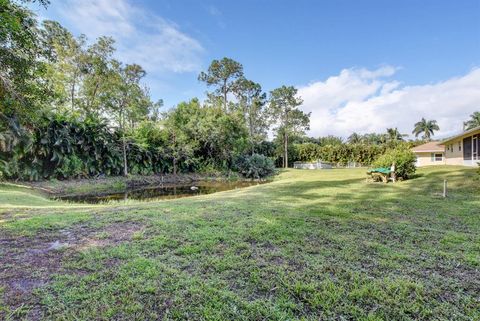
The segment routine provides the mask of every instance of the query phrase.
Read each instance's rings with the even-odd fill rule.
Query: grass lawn
[[[136,202],[101,205],[77,205],[47,200],[31,190],[13,186],[0,186],[0,319],[83,320],[155,320],[159,319],[220,320],[480,320],[480,184],[474,170],[457,167],[437,167],[418,170],[418,178],[395,184],[365,183],[365,170],[283,171],[272,183],[204,196],[157,202]],[[448,179],[450,197],[443,199],[441,194],[444,178]]]

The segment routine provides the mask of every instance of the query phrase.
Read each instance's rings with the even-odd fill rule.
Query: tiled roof
[[[429,142],[415,147],[413,148],[412,149],[413,152],[444,152],[444,146],[439,144],[439,142]]]

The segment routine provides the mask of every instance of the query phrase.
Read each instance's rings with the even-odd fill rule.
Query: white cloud
[[[390,79],[398,69],[390,66],[385,66],[376,70],[358,69],[343,69],[339,75],[330,77],[324,81],[318,81],[299,87],[299,96],[303,97],[304,103],[302,109],[308,112],[312,112],[310,136],[322,136],[332,134],[347,137],[353,132],[363,133],[372,132],[384,132],[387,127],[398,127],[402,133],[410,134],[414,123],[423,117],[437,120],[441,130],[435,136],[444,137],[462,131],[462,125],[472,112],[480,110],[480,68],[473,69],[464,76],[449,79],[445,81],[433,84],[413,86],[401,86],[400,82]]]
[[[86,34],[89,38],[94,39],[103,35],[111,36],[115,38],[118,51],[117,56],[123,61],[130,63],[134,62],[140,64],[149,72],[161,72],[168,71],[177,73],[198,71],[201,66],[201,57],[204,50],[201,44],[195,39],[181,31],[177,25],[141,8],[134,6],[132,1],[124,0],[68,0],[58,5],[58,12],[60,16],[75,28],[78,32]]]

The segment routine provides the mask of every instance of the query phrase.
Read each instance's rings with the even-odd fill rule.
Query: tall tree
[[[269,105],[270,113],[277,125],[276,130],[278,135],[282,135],[284,153],[283,158],[283,164],[284,168],[288,168],[288,144],[289,135],[296,134],[302,134],[304,131],[309,129],[310,119],[310,113],[305,113],[297,108],[304,102],[301,98],[297,96],[297,89],[292,86],[283,86],[273,90],[270,93]]]
[[[53,90],[53,104],[56,109],[68,108],[72,111],[77,110],[81,102],[81,92],[84,76],[87,72],[86,36],[82,35],[76,38],[66,29],[57,22],[47,20],[42,23],[41,35],[44,48],[50,59],[47,65],[47,79]]]
[[[193,158],[193,154],[198,145],[196,141],[191,139],[189,134],[196,131],[192,126],[196,127],[198,124],[196,117],[198,111],[200,107],[199,101],[195,99],[189,102],[183,102],[165,114],[164,127],[167,133],[168,141],[164,149],[166,153],[172,161],[172,166],[173,174],[176,175],[178,171],[179,163]],[[186,164],[181,164],[185,166]]]
[[[353,144],[358,144],[362,142],[363,140],[363,139],[362,135],[358,134],[359,133],[353,132],[347,139],[348,143]]]
[[[330,146],[335,146],[343,144],[343,139],[340,137],[338,137],[333,135],[329,135],[324,137],[319,137],[318,140],[319,145],[323,146],[332,145]]]
[[[405,136],[408,136],[404,134],[401,134],[397,128],[387,128],[387,137],[388,141],[392,142],[396,142],[403,141]]]
[[[71,111],[77,109],[77,98],[79,94],[83,75],[85,74],[86,70],[85,63],[86,65],[86,55],[85,51],[86,37],[82,35],[76,39],[72,37],[65,44],[65,46],[59,47],[59,54],[61,73],[66,79],[68,86],[68,91]]]
[[[480,113],[478,110],[470,115],[470,119],[465,122],[464,123],[464,128],[465,130],[469,130],[480,126]]]
[[[97,41],[88,48],[85,53],[84,68],[85,77],[84,75],[82,92],[84,99],[82,106],[86,113],[98,112],[100,108],[100,103],[99,96],[106,90],[107,80],[110,74],[113,53],[115,52],[114,41],[112,37],[99,37]]]
[[[367,133],[362,136],[362,142],[367,144],[374,145],[380,145],[386,143],[388,139],[386,134],[372,133]]]
[[[41,105],[48,97],[42,77],[44,70],[44,63],[39,59],[45,55],[39,42],[39,38],[36,19],[30,11],[21,5],[9,0],[2,0],[0,3],[0,116],[20,118],[34,116],[39,111],[34,109]],[[40,1],[40,3],[46,5],[47,1]]]
[[[243,77],[243,66],[239,63],[232,59],[225,57],[220,60],[213,60],[209,67],[207,72],[201,72],[198,78],[200,81],[204,82],[209,86],[216,86],[215,94],[223,96],[224,111],[227,111],[228,94],[232,91],[234,87],[237,80]]]
[[[249,142],[252,154],[255,154],[255,146],[265,139],[269,125],[269,118],[265,107],[266,101],[266,94],[262,92],[260,84],[254,82],[241,77],[237,82],[236,86],[234,90],[243,116],[248,129],[249,137]]]
[[[413,132],[411,133],[416,135],[414,136],[417,137],[421,134],[423,133],[422,138],[427,140],[431,140],[431,136],[433,136],[435,131],[437,131],[440,129],[438,125],[436,120],[428,120],[428,121],[424,118],[422,118],[419,122],[415,123]]]
[[[127,148],[126,137],[126,128],[129,123],[128,115],[139,105],[143,103],[145,96],[144,90],[140,84],[141,79],[147,74],[141,66],[134,64],[123,66],[118,62],[114,61],[112,70],[108,78],[108,86],[109,90],[103,97],[103,102],[108,109],[113,115],[120,130],[122,137],[122,149],[124,168],[124,176],[128,176]]]
[[[154,121],[155,122],[159,121],[161,118],[161,113],[160,111],[163,106],[164,106],[164,102],[163,99],[160,99],[151,105],[151,109],[150,120]]]

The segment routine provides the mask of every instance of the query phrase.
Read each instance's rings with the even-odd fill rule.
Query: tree
[[[470,130],[472,129],[480,126],[480,113],[478,110],[470,115],[470,119],[468,121],[464,122],[464,129],[466,130]]]
[[[153,103],[151,107],[151,112],[150,119],[155,122],[160,120],[161,116],[160,109],[164,106],[164,102],[163,99],[160,99],[156,101],[158,102]]]
[[[234,90],[237,98],[239,106],[248,129],[250,146],[252,155],[255,153],[255,146],[265,139],[269,124],[268,115],[265,108],[266,100],[266,94],[262,92],[261,85],[252,81],[242,78],[238,80]]]
[[[109,73],[107,87],[109,90],[102,98],[107,110],[111,111],[122,135],[122,149],[124,168],[124,176],[128,176],[128,170],[126,140],[126,128],[129,123],[129,116],[135,108],[144,103],[145,97],[144,89],[140,86],[140,80],[147,74],[140,65],[134,64],[123,66],[120,62],[113,61],[112,68]]]
[[[222,95],[223,97],[224,110],[227,111],[227,98],[228,94],[234,89],[235,83],[238,79],[243,77],[243,66],[239,63],[229,58],[225,57],[220,60],[213,60],[209,67],[207,72],[201,72],[198,78],[200,81],[204,82],[209,86],[217,86],[215,93],[218,95]]]
[[[4,0],[0,2],[0,115],[9,118],[13,116],[19,119],[36,117],[38,113],[36,107],[41,106],[43,102],[47,100],[48,96],[45,84],[42,78],[44,70],[44,62],[39,59],[44,56],[40,45],[36,19],[30,11],[22,6],[10,0]],[[48,1],[40,1],[41,4],[46,5]]]
[[[393,142],[397,142],[405,140],[403,139],[408,135],[402,134],[400,133],[397,128],[387,128],[387,137],[388,141]]]
[[[46,77],[53,90],[53,102],[56,109],[68,108],[72,111],[78,110],[78,106],[83,105],[80,97],[84,97],[81,93],[85,76],[88,72],[88,57],[86,47],[85,49],[87,38],[83,35],[76,38],[66,29],[57,22],[47,20],[42,23],[43,28],[40,32],[45,52],[48,54],[49,60],[46,67],[47,73]]]
[[[82,106],[86,113],[98,112],[101,107],[99,97],[106,89],[105,87],[108,82],[107,78],[110,74],[113,53],[115,52],[114,41],[112,37],[99,37],[97,41],[86,50],[84,61],[84,76],[82,92],[84,99]]]
[[[324,137],[319,137],[318,141],[319,145],[324,146],[329,145],[333,146],[340,145],[343,143],[343,139],[340,137],[338,137],[333,135],[329,135]]]
[[[292,86],[282,86],[282,87],[275,89],[270,92],[269,109],[272,116],[277,125],[277,136],[282,136],[284,153],[283,158],[283,164],[284,168],[288,168],[288,139],[290,134],[299,134],[309,129],[310,118],[310,113],[305,113],[297,108],[304,102],[301,98],[296,96],[298,91]]]
[[[215,168],[225,170],[231,169],[236,157],[244,153],[248,136],[245,126],[238,113],[225,113],[221,107],[208,105],[202,106],[197,98],[187,102],[182,102],[169,112],[163,120],[169,137],[168,143],[165,149],[174,166],[174,170],[198,170],[204,168]]]
[[[192,100],[191,102],[185,103],[181,103],[175,108],[168,112],[165,117],[165,130],[167,131],[168,139],[168,143],[165,147],[166,154],[172,159],[173,174],[176,175],[178,170],[178,163],[188,158],[191,158],[196,147],[196,143],[189,139],[188,134],[188,128],[189,130],[188,122],[192,120],[190,117],[185,117],[185,114],[191,112],[195,108],[200,106],[197,100]]]
[[[41,24],[40,34],[41,38],[42,45],[47,55],[50,60],[54,61],[58,58],[55,48],[60,44],[65,43],[74,36],[64,27],[60,23],[56,21],[48,20],[44,20]]]
[[[74,111],[77,107],[77,99],[82,78],[86,71],[86,55],[85,51],[86,37],[82,35],[76,39],[72,37],[65,44],[65,46],[59,47],[59,55],[61,70],[61,75],[66,79],[71,110]]]
[[[427,140],[427,141],[431,140],[431,136],[435,135],[434,134],[434,131],[438,131],[440,129],[438,125],[436,120],[428,120],[428,121],[424,118],[422,118],[420,122],[415,123],[413,132],[411,133],[416,135],[414,136],[417,137],[423,133],[422,138]]]
[[[363,140],[362,136],[359,134],[355,132],[354,131],[347,139],[348,143],[353,144],[358,144],[362,142]]]

